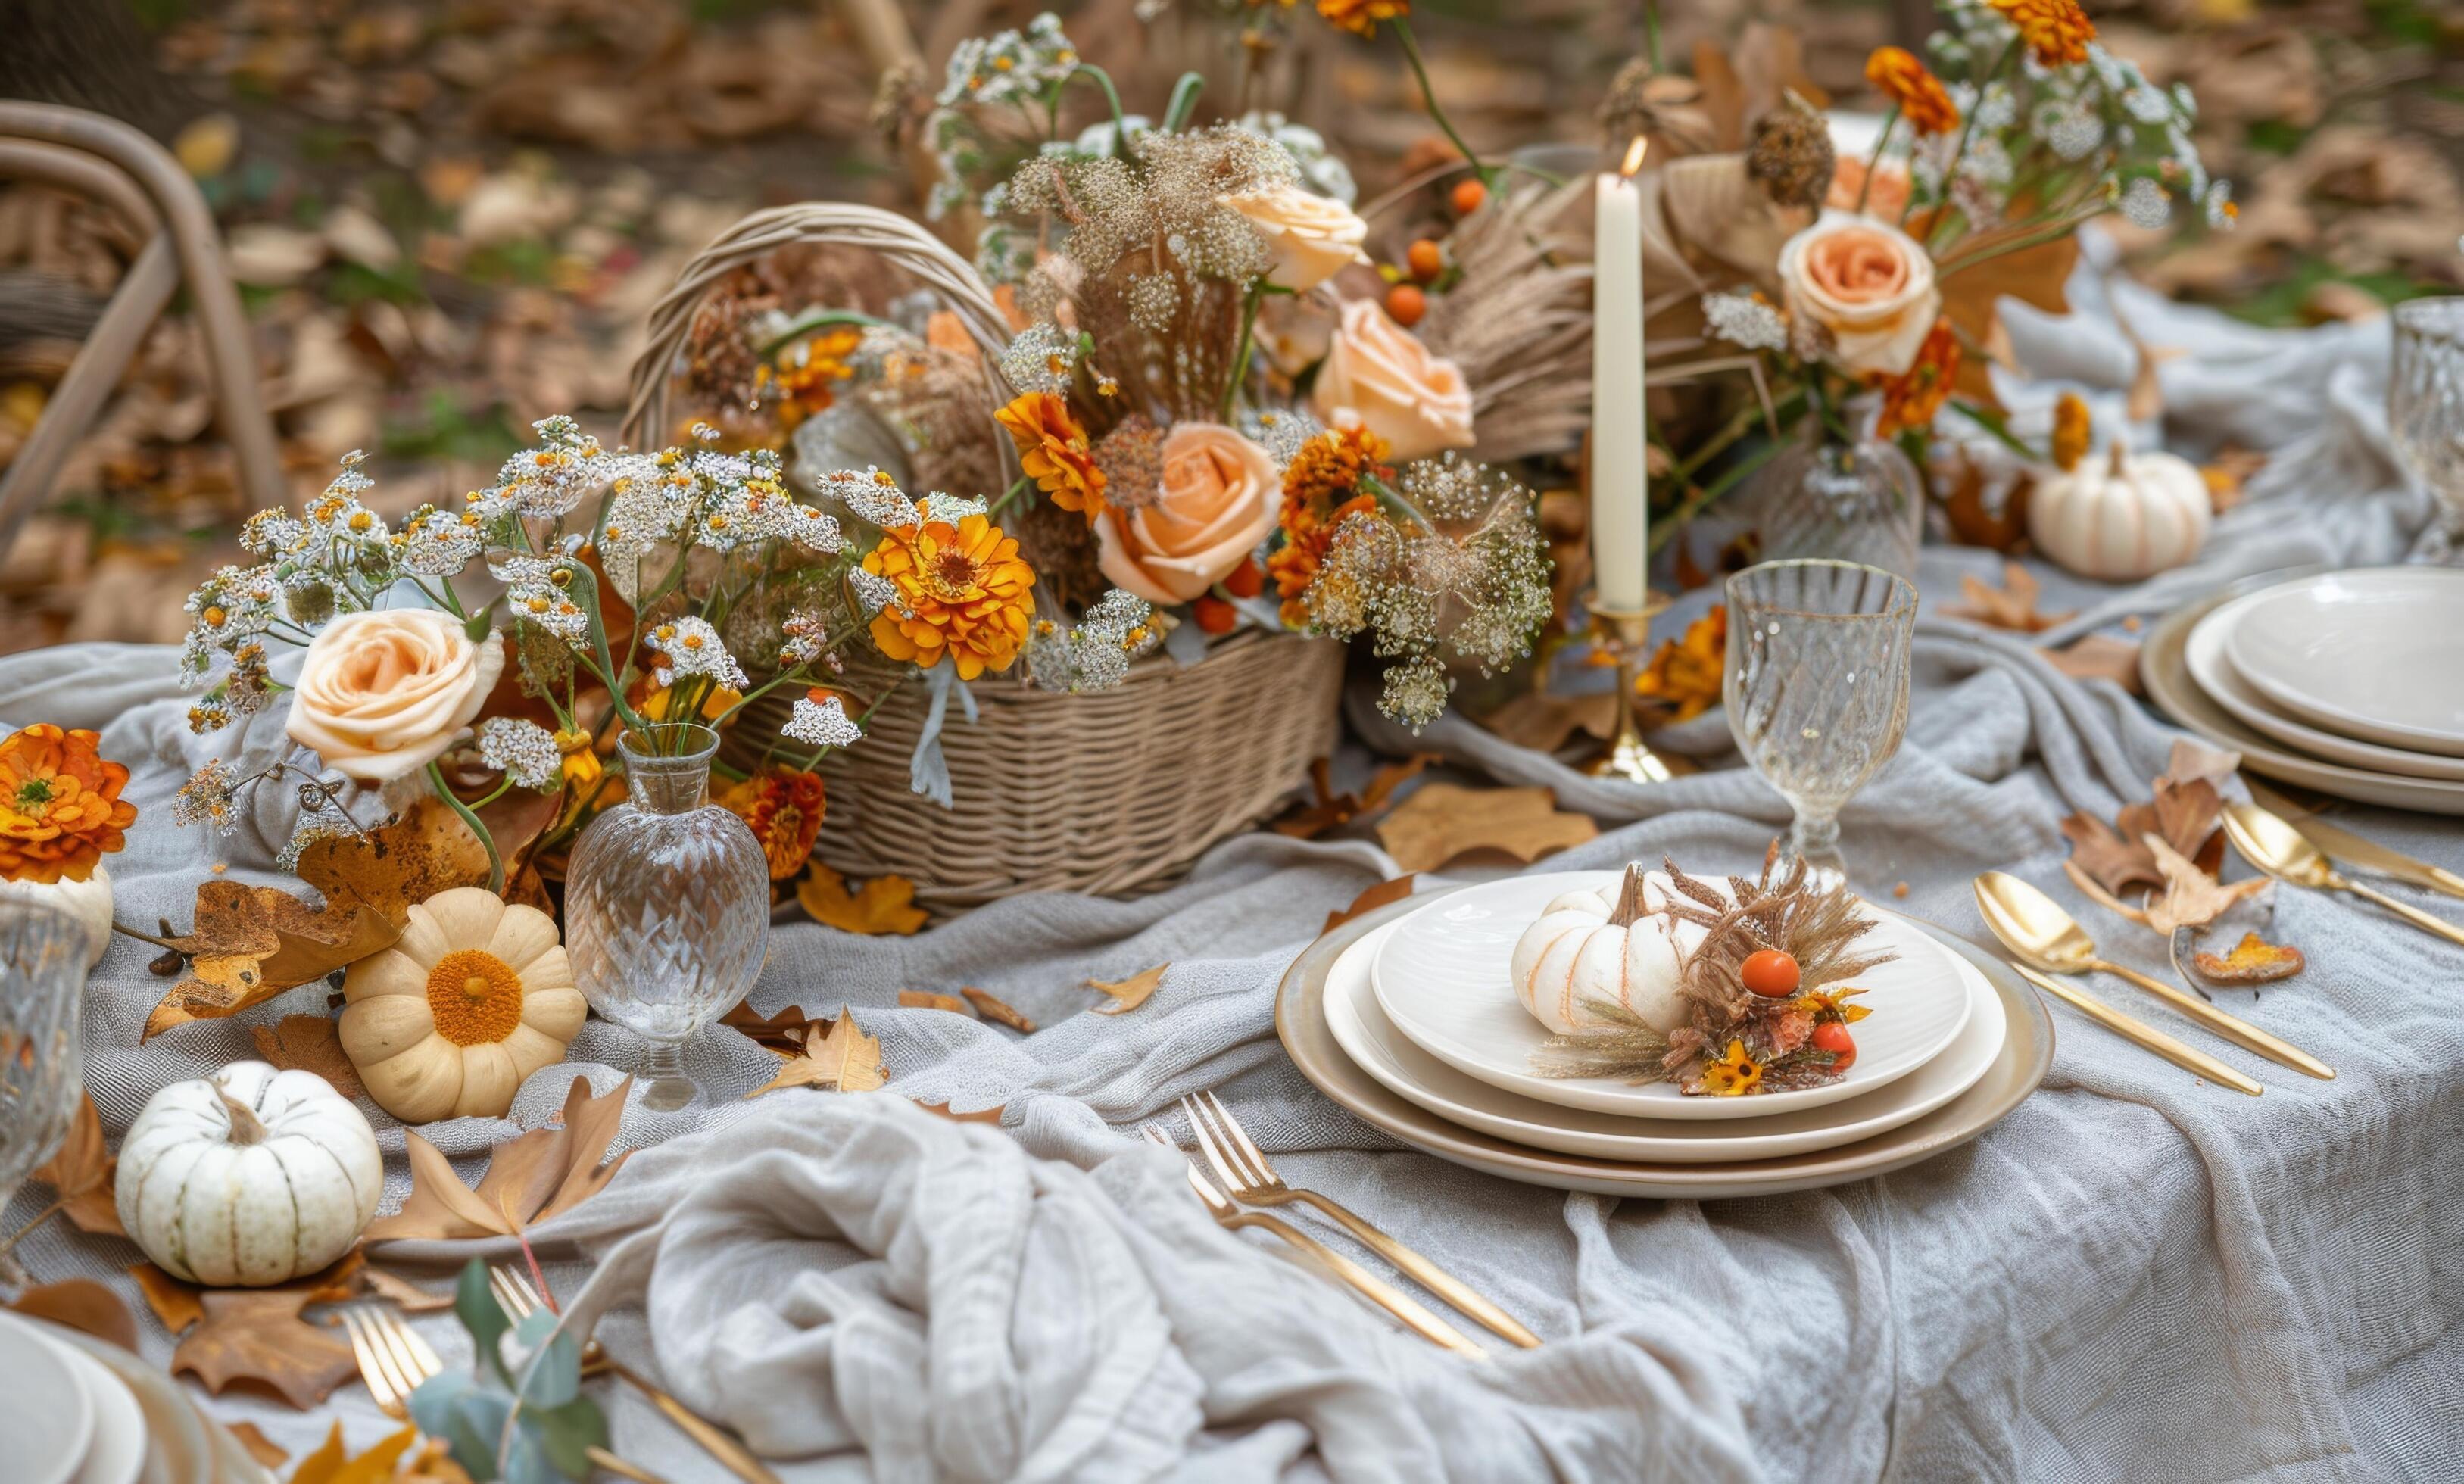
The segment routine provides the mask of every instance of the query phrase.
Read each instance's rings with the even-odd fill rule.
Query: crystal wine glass
[[[2464,562],[2464,295],[2412,299],[2398,305],[2393,312],[2394,335],[2387,400],[2390,437],[2408,471],[2431,491],[2439,505],[2437,516],[2413,552],[2415,559],[2450,564]]]
[[[63,909],[21,899],[0,900],[0,1208],[21,1182],[55,1151],[70,1128],[83,1082],[77,1015],[89,955],[85,928]],[[11,1260],[0,1255],[0,1270],[13,1266]]]
[[[1730,730],[1749,763],[1790,802],[1795,814],[1789,845],[1822,879],[1843,881],[1847,871],[1837,847],[1837,811],[1897,751],[1904,732],[1909,704],[1911,643],[1919,595],[1906,579],[1873,567],[1835,559],[1769,561],[1738,573],[1727,581],[1727,633],[1724,694]]]

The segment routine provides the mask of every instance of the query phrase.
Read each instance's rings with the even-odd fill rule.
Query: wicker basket
[[[1004,676],[976,682],[977,722],[951,712],[941,737],[955,801],[947,810],[912,791],[909,762],[927,711],[922,687],[904,687],[870,716],[866,741],[823,762],[831,802],[815,856],[836,869],[863,877],[892,871],[916,883],[918,903],[944,915],[1034,889],[1129,894],[1168,884],[1212,844],[1265,817],[1335,743],[1346,650],[1338,643],[1246,630],[1216,643],[1200,664],[1182,668],[1159,654],[1137,662],[1119,688],[1084,696],[1036,690]],[[665,429],[668,384],[703,295],[734,270],[790,244],[816,243],[875,251],[942,296],[985,352],[987,436],[995,436],[990,412],[1011,395],[996,365],[1007,324],[977,272],[921,227],[893,213],[855,205],[810,203],[754,213],[704,248],[650,315],[649,344],[633,367],[625,440],[639,447]],[[790,701],[775,694],[745,708],[737,730],[747,738],[777,729]]]

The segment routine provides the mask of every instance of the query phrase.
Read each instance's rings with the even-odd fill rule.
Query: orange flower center
[[[953,547],[943,547],[934,554],[925,569],[935,596],[945,600],[959,600],[971,596],[978,585],[979,577],[979,566],[965,551]]]
[[[19,784],[14,797],[14,806],[19,813],[33,819],[41,820],[47,817],[55,795],[55,781],[47,777],[35,776],[23,779]]]
[[[482,949],[463,949],[445,954],[430,972],[427,992],[437,1033],[457,1046],[502,1042],[520,1021],[523,996],[520,977],[503,960]]]

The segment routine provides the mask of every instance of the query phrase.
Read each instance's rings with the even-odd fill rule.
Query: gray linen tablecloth
[[[802,922],[776,930],[755,1007],[855,1008],[907,1098],[1006,1109],[1001,1129],[944,1122],[895,1099],[797,1091],[734,1102],[770,1074],[770,1056],[724,1030],[693,1048],[719,1103],[680,1117],[629,1110],[620,1142],[644,1150],[604,1195],[540,1231],[558,1287],[698,1410],[736,1426],[790,1478],[1341,1478],[2371,1477],[2449,1473],[2464,1431],[2464,1167],[2452,1146],[2464,1126],[2464,952],[2342,901],[2283,893],[2276,929],[2311,954],[2304,977],[2232,1007],[2324,1057],[2343,1075],[2320,1084],[2200,1037],[2269,1086],[2260,1101],[2196,1083],[2063,1009],[2046,1085],[1983,1140],[1900,1174],[1819,1192],[1730,1203],[1619,1201],[1504,1183],[1397,1146],[1316,1096],[1281,1055],[1270,1022],[1275,982],[1327,912],[1393,869],[1371,844],[1234,840],[1177,888],[1135,902],[1022,897],[914,938],[854,938]],[[2427,512],[2387,463],[2381,412],[2385,323],[2264,334],[2102,283],[2086,269],[2069,320],[2013,313],[2012,341],[2044,382],[2008,393],[2024,426],[2067,383],[2117,419],[2134,363],[2116,309],[2147,343],[2188,352],[2163,364],[2169,439],[2196,452],[2232,440],[2277,455],[2194,567],[2125,591],[2047,576],[2050,605],[2084,609],[2057,641],[2279,565],[2393,560]],[[1973,935],[1972,873],[2011,867],[2068,899],[2056,821],[2075,808],[2108,817],[2164,766],[2171,735],[2116,687],[2067,681],[2022,641],[1945,617],[1961,574],[1993,574],[1991,553],[1927,551],[1915,710],[1903,753],[1845,813],[1845,847],[1869,888],[1907,882],[1906,909]],[[1409,1339],[1257,1240],[1220,1233],[1134,1127],[1199,1088],[1218,1087],[1294,1182],[1328,1189],[1492,1294],[1551,1342],[1477,1367]],[[114,864],[123,922],[184,921],[209,841],[168,827],[167,801],[192,757],[166,650],[84,647],[0,659],[0,721],[99,726],[148,816]],[[1719,869],[1754,861],[1786,809],[1750,773],[1730,767],[1645,791],[1598,782],[1451,721],[1421,738],[1468,769],[1537,783],[1617,826],[1551,868],[1675,856]],[[143,945],[120,941],[97,975],[84,1021],[93,1091],[115,1136],[155,1086],[250,1051],[243,1024],[195,1024],[140,1050],[137,1032],[161,989]],[[611,1395],[621,1452],[681,1480],[718,1473],[628,1394]],[[135,1248],[49,1226],[21,1250],[36,1277],[121,1276]],[[576,1066],[535,1075],[508,1122],[466,1119],[426,1132],[459,1158],[550,1116]],[[1045,1027],[1031,1037],[893,1001],[899,989],[996,992]],[[2460,867],[2464,842],[2448,820],[2356,810],[2356,828]],[[1163,989],[1135,1014],[1099,1017],[1082,982],[1172,962]],[[233,1394],[213,1404],[303,1451],[327,1423]],[[593,1022],[572,1055],[602,1089],[631,1058],[625,1038]],[[234,879],[267,881],[273,805],[231,843]],[[2079,905],[2116,955],[2161,969],[2153,937]],[[358,1446],[386,1428],[355,1386],[333,1398]],[[369,1109],[389,1153],[390,1203],[406,1187],[400,1128]],[[313,987],[242,1017],[255,1023],[320,1001]],[[390,1256],[451,1263],[463,1253],[402,1243]],[[1396,741],[1357,704],[1353,722],[1374,744]]]

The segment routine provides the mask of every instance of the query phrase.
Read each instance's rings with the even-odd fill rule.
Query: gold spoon
[[[2317,846],[2292,823],[2254,804],[2236,803],[2226,806],[2223,822],[2228,837],[2238,853],[2262,872],[2299,886],[2350,893],[2384,907],[2415,926],[2459,944],[2464,944],[2464,928],[2353,881],[2337,872]]]
[[[2034,968],[2055,973],[2107,972],[2155,995],[2211,1030],[2255,1053],[2321,1080],[2334,1080],[2335,1071],[2306,1053],[2205,1001],[2136,971],[2100,958],[2092,939],[2071,915],[2035,886],[2008,873],[1993,871],[1976,877],[1974,887],[1981,913],[1990,929],[2012,951]]]
[[[2253,1096],[2263,1095],[2263,1085],[2228,1065],[2067,985],[2064,981],[2014,962],[2013,970],[2042,991],[2053,994],[2127,1039],[2209,1080]]]

